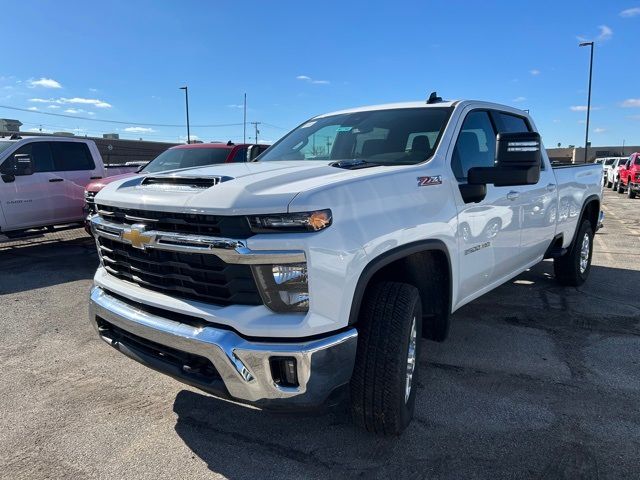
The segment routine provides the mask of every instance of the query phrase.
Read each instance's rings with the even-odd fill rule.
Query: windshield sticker
[[[312,121],[308,122],[302,125],[300,128],[306,128],[310,127],[316,123],[316,121]]]
[[[441,175],[437,175],[433,176],[429,176],[417,177],[418,185],[420,187],[427,186],[438,185],[442,184],[442,179]]]
[[[338,127],[336,130],[336,132],[347,132],[351,131],[353,127],[349,126],[345,126],[341,127]]]

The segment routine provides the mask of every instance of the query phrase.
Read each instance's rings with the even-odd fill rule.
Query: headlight
[[[254,233],[293,232],[314,232],[322,230],[330,226],[332,222],[332,218],[331,209],[319,210],[320,211],[279,214],[257,215],[247,217],[251,228]]]
[[[294,312],[307,312],[309,303],[307,268],[307,263],[296,263],[298,264],[274,265],[263,265],[253,266],[253,272],[260,291],[261,296],[265,305],[275,312],[281,313]]]

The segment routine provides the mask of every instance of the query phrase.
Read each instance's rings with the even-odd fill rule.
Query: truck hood
[[[259,162],[222,164],[161,174],[149,174],[114,182],[106,186],[96,197],[97,203],[124,208],[203,213],[215,215],[237,215],[257,213],[285,213],[290,203],[298,193],[357,176],[361,177],[387,167],[373,167],[360,170],[347,170],[330,166],[330,161],[276,161],[272,162]],[[201,185],[214,179],[220,183],[208,186]]]

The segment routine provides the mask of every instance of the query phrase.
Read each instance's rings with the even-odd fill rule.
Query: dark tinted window
[[[484,111],[476,111],[468,114],[463,123],[462,128],[458,136],[452,157],[452,169],[457,179],[461,181],[466,181],[468,169],[474,167],[487,167],[494,166],[495,159],[496,139],[496,135],[489,117],[488,113]]]
[[[236,150],[236,151],[231,161],[236,163],[241,162],[246,162],[247,154],[247,147],[241,147]]]
[[[198,148],[175,148],[167,150],[150,162],[141,172],[144,173],[153,173],[177,169],[199,167],[214,164],[219,164],[225,162],[230,151],[230,148],[210,148],[200,147]]]
[[[49,142],[34,142],[23,146],[17,150],[14,154],[29,154],[32,160],[34,172],[50,172],[55,170],[54,164],[49,144]]]
[[[512,115],[502,112],[495,112],[496,119],[497,123],[498,133],[510,133],[529,132],[530,130],[526,121],[524,118]]]
[[[51,142],[50,144],[56,171],[71,171],[92,170],[95,168],[95,164],[91,156],[89,148],[85,143],[73,142]]]

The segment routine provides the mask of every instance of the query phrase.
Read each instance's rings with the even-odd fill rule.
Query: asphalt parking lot
[[[13,479],[68,478],[221,478],[238,479],[297,478],[638,478],[640,474],[640,220],[640,201],[606,191],[604,229],[597,233],[591,278],[582,288],[562,288],[553,281],[551,263],[545,262],[455,313],[451,336],[444,344],[424,343],[415,421],[399,439],[379,439],[352,427],[348,415],[340,409],[324,415],[271,415],[219,401],[133,362],[99,340],[87,320],[87,295],[97,262],[93,243],[80,229],[0,246],[0,397],[0,477]]]

